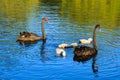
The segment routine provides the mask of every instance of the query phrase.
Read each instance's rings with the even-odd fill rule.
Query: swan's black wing
[[[80,56],[74,55],[73,60],[79,62],[84,62],[89,60],[93,57],[88,55],[89,56]]]
[[[25,32],[20,32],[20,36],[22,37],[23,36],[27,37],[34,36],[38,37],[38,35],[34,33],[30,32],[27,32],[23,31]]]
[[[95,54],[96,52],[97,51],[93,48],[86,46],[77,46],[76,48],[75,46],[74,54],[77,56],[91,56]]]
[[[20,34],[17,38],[17,41],[24,41],[25,43],[25,41],[29,42],[30,41],[35,41],[43,39],[37,35],[37,34],[29,32],[20,32]]]
[[[92,57],[96,56],[97,52],[95,49],[87,46],[79,46],[75,47],[73,60],[76,61],[80,62],[84,62],[92,58]]]

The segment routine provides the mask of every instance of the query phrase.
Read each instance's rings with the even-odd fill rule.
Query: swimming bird
[[[88,40],[84,39],[80,39],[80,43],[85,44],[91,44],[92,42],[92,38],[88,38]]]
[[[61,55],[62,57],[66,57],[66,51],[65,53],[64,49],[57,48],[56,51],[56,55]]]
[[[86,56],[94,56],[94,54],[97,54],[98,49],[96,41],[96,30],[100,30],[100,25],[96,25],[93,31],[93,47],[83,46],[85,45],[80,46],[76,46],[74,50],[74,55],[77,56],[81,57],[86,58]]]
[[[30,32],[20,32],[20,34],[17,38],[17,41],[22,41],[26,42],[27,41],[31,41],[44,40],[46,39],[46,34],[44,28],[44,22],[48,22],[48,18],[42,18],[41,27],[42,33],[42,37],[41,37],[34,33]]]
[[[58,47],[63,49],[69,47],[70,47],[70,45],[65,43],[61,43],[63,44],[59,44]]]
[[[79,45],[76,43],[71,43],[70,45],[71,47],[75,47]]]

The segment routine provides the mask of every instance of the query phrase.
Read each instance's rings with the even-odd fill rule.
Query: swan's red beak
[[[46,22],[49,22],[49,20],[46,20]]]
[[[45,18],[45,21],[49,23],[49,22],[48,18]]]

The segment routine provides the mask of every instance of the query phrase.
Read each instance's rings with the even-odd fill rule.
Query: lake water
[[[73,80],[77,79],[94,80],[120,80],[120,0],[10,0],[1,0],[0,5],[0,80],[28,80],[26,79],[33,80]],[[55,51],[59,44],[64,43],[70,44],[74,42],[79,43],[79,39],[86,39],[92,37],[93,29],[96,24],[101,24],[101,32],[97,32],[97,37],[98,53],[96,57],[95,63],[98,67],[98,72],[94,73],[92,66],[93,61],[91,59],[83,63],[72,60],[74,56],[73,52],[74,48],[65,49],[67,56],[64,58],[60,56],[55,56],[56,52]],[[34,44],[22,45],[15,41],[20,32],[25,31],[33,32],[41,36],[41,19],[44,17],[48,17],[50,23],[45,23],[45,30],[47,34],[47,39],[45,44],[42,44],[42,40]],[[92,46],[93,45],[87,45]]]

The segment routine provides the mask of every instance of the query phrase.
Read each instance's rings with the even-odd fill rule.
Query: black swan
[[[96,53],[97,55],[98,48],[96,42],[96,30],[100,30],[100,25],[96,25],[93,32],[93,48],[86,46],[81,45],[83,46],[76,46],[74,50],[74,55],[80,57],[82,58],[80,59],[84,59],[83,60],[87,58],[89,59],[89,57],[94,56]]]
[[[17,41],[29,42],[30,41],[45,40],[46,38],[46,34],[44,30],[44,22],[48,22],[48,18],[42,18],[41,26],[42,32],[42,37],[40,37],[36,34],[31,32],[20,32],[20,34],[17,38]]]

